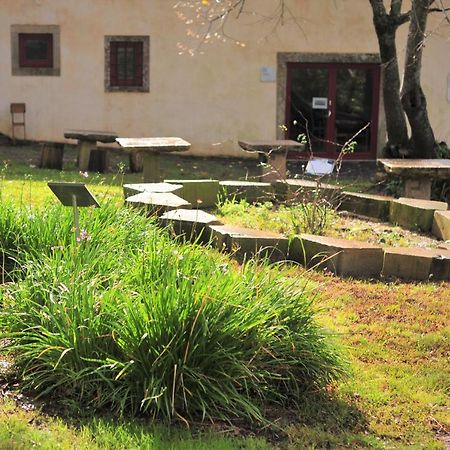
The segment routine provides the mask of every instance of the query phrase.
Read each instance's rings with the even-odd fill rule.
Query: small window
[[[61,69],[60,64],[60,29],[58,25],[11,25],[11,67],[13,76],[60,76]]]
[[[110,52],[110,67],[111,86],[131,86],[142,87],[143,81],[143,42],[125,42],[117,41],[111,43]]]
[[[19,33],[19,66],[22,68],[29,68],[38,67],[53,68],[53,35],[49,33],[42,34]]]
[[[149,92],[149,36],[107,36],[105,39],[105,90],[109,92],[123,91],[132,92]]]

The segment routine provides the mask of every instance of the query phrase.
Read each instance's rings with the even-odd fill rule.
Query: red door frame
[[[371,63],[305,63],[294,62],[296,63],[287,63],[287,72],[286,95],[285,113],[287,128],[291,122],[290,111],[292,79],[292,68],[298,67],[307,68],[327,69],[329,71],[328,80],[328,86],[329,116],[327,122],[326,133],[327,139],[326,152],[317,154],[329,158],[335,159],[338,155],[334,142],[336,141],[335,131],[336,107],[337,71],[339,68],[360,69],[371,69],[373,78],[372,82],[373,98],[371,116],[371,124],[370,147],[368,151],[346,154],[345,159],[360,159],[367,160],[376,159],[377,151],[377,141],[379,106],[380,83],[380,68],[379,64]],[[309,151],[307,154],[296,153],[289,155],[289,159],[309,159],[311,155]],[[285,132],[286,139],[288,139],[289,133],[289,127]]]

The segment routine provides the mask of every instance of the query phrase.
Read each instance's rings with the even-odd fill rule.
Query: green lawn
[[[56,418],[38,410],[28,410],[3,396],[0,402],[0,449],[42,448],[47,449],[163,449],[230,449],[287,448],[291,449],[346,448],[444,449],[450,438],[450,370],[449,283],[388,283],[345,280],[317,273],[309,273],[309,286],[317,295],[316,302],[322,324],[341,334],[350,354],[353,373],[349,380],[330,388],[330,399],[302,404],[298,409],[266,411],[276,426],[270,429],[253,424],[237,423],[198,424],[187,430],[180,425],[169,427],[153,425],[146,419],[115,422],[107,417],[90,417],[87,411],[82,419],[69,418],[48,404],[44,409]],[[60,172],[34,169],[22,160],[19,165],[11,161],[0,174],[0,191],[2,199],[12,198],[19,204],[36,206],[55,199],[45,183],[51,180],[85,181],[102,200],[102,196],[121,198],[122,173],[83,177],[76,170]],[[203,170],[208,170],[212,177],[227,178],[245,177],[247,170],[243,166],[219,167],[219,175],[212,167],[200,168],[202,162],[190,159],[180,162],[184,172],[175,170],[166,175],[175,178],[187,173],[190,177],[198,173],[205,177]],[[288,267],[281,270],[288,280],[306,275],[302,268]],[[139,175],[124,175],[125,181],[138,181]],[[0,376],[0,398],[3,383]]]

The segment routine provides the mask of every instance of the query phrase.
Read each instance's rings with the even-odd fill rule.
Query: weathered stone
[[[427,232],[431,230],[433,222],[433,218],[435,210],[447,210],[447,204],[443,202],[406,198],[399,198],[401,199],[391,201],[390,208],[390,221],[395,224],[397,224],[409,229],[415,229]]]
[[[159,215],[168,211],[181,208],[191,208],[191,204],[178,196],[170,192],[159,193],[155,192],[141,192],[132,196],[131,196],[126,199],[126,203],[139,207],[146,207],[148,214],[155,214]]]
[[[315,267],[326,268],[337,275],[344,276],[349,276],[359,278],[375,278],[379,277],[383,263],[383,248],[363,242],[312,235],[302,234],[295,238],[291,243],[290,254],[291,258],[296,261],[309,267]]]
[[[317,198],[322,198],[337,204],[340,199],[341,187],[316,181],[301,179],[288,179],[283,181],[279,181],[274,184],[277,197],[280,201],[311,201]]]
[[[183,198],[191,203],[194,207],[205,208],[213,207],[216,205],[219,191],[219,181],[210,179],[202,179],[200,180],[165,180],[166,183],[181,185],[182,189],[177,193]]]
[[[394,247],[385,249],[384,262],[382,275],[386,277],[396,277],[408,280],[450,280],[450,250],[432,249]]]
[[[435,211],[434,214],[432,229],[432,233],[439,239],[446,241],[446,240],[450,240],[450,211]]]
[[[124,184],[123,187],[124,197],[126,198],[132,195],[142,192],[165,193],[172,193],[180,190],[184,186],[175,184],[163,183],[137,183],[135,184]]]
[[[160,218],[160,223],[165,227],[170,227],[176,235],[188,240],[204,243],[209,243],[211,238],[210,229],[206,226],[211,225],[222,225],[222,222],[212,215],[197,209],[176,209],[178,210],[169,211],[163,214]]]
[[[210,225],[211,235],[211,241],[213,245],[220,250],[231,252],[240,260],[244,260],[254,256],[262,258],[267,258],[271,261],[280,261],[288,258],[289,248],[289,239],[280,234],[266,231],[256,230],[227,225]]]
[[[363,193],[343,192],[342,200],[338,209],[365,216],[376,218],[382,221],[389,221],[390,203],[395,198],[386,196],[367,194]]]
[[[220,181],[220,191],[219,195],[221,199],[226,199],[238,201],[245,200],[250,203],[257,202],[262,202],[269,201],[274,199],[274,188],[270,183],[262,182],[238,181]]]

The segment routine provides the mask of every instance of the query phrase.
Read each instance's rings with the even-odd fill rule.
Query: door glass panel
[[[354,138],[351,138],[365,127],[371,121],[373,97],[373,74],[371,69],[337,68],[336,96],[335,139],[341,146],[350,140],[356,141],[356,145],[355,152],[367,152],[370,150],[371,128],[370,126],[365,129]],[[338,151],[342,147],[338,146]]]
[[[309,133],[313,152],[322,152],[326,151],[326,141],[328,113],[328,89],[329,71],[325,68],[311,68],[291,67],[290,102],[290,122],[288,125],[288,135],[289,139],[298,140],[298,135]]]

